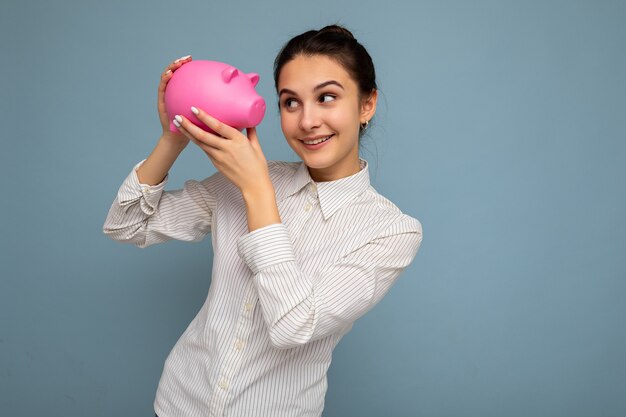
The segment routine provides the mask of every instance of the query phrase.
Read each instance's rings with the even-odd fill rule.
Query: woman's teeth
[[[303,141],[305,144],[310,145],[314,145],[325,141],[331,138],[332,135],[326,137],[325,138],[321,138],[316,140],[310,141]]]

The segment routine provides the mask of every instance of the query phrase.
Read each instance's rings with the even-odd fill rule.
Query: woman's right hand
[[[171,121],[168,116],[165,104],[165,90],[168,82],[171,78],[174,72],[182,65],[192,60],[191,56],[187,55],[172,62],[164,71],[161,76],[161,80],[158,89],[158,101],[157,105],[159,116],[163,131],[162,136],[184,144],[186,145],[189,141],[189,139],[179,132],[171,132],[169,127]]]

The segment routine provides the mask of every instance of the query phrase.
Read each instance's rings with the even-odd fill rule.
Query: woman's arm
[[[216,196],[225,180],[218,172],[201,181],[189,180],[184,183],[183,189],[171,191],[163,191],[168,179],[167,174],[162,182],[156,185],[141,184],[138,178],[138,172],[148,160],[144,160],[135,165],[120,187],[109,211],[103,226],[103,233],[118,242],[131,243],[141,248],[173,239],[185,241],[199,241],[210,232],[214,212],[217,205]]]
[[[173,61],[161,75],[161,79],[158,88],[157,108],[162,129],[162,134],[154,150],[139,169],[137,173],[140,183],[151,186],[161,183],[165,178],[171,167],[177,158],[189,142],[189,139],[179,132],[174,132],[170,131],[170,121],[166,110],[165,99],[165,93],[166,87],[174,72],[181,66],[192,59],[189,55]]]
[[[178,157],[188,144],[189,140],[185,138],[182,140],[178,140],[170,136],[163,136],[159,139],[157,144],[152,152],[136,172],[140,183],[148,185],[156,185],[162,182]]]
[[[248,228],[250,232],[269,225],[282,222],[278,209],[275,196],[275,191],[271,181],[267,183],[263,182],[258,186],[248,190],[242,189],[242,195],[246,206],[247,214]]]
[[[180,132],[199,146],[207,155],[216,168],[236,186],[241,192],[246,205],[249,232],[271,224],[281,223],[280,217],[275,198],[275,192],[269,174],[268,164],[262,150],[254,127],[246,128],[247,136],[238,130],[223,123],[209,115],[201,109],[193,107],[192,110],[202,122],[218,135],[211,133],[198,127],[182,116],[174,122]]]
[[[402,220],[392,224],[368,242],[364,243],[314,275],[306,275],[298,264],[287,228],[282,224],[272,224],[241,237],[237,243],[240,256],[251,269],[258,292],[263,315],[268,327],[271,342],[276,348],[285,349],[296,347],[332,334],[352,323],[376,305],[388,291],[402,272],[414,259],[422,240],[422,226],[416,219],[406,216]]]

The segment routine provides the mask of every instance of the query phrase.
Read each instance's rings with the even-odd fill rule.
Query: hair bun
[[[337,33],[345,36],[353,40],[356,40],[351,32],[347,29],[341,26],[337,25],[329,25],[319,30],[319,34],[326,33]]]

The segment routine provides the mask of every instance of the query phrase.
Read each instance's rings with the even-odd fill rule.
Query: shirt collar
[[[303,188],[311,184],[315,184],[321,209],[325,220],[329,218],[337,211],[362,193],[370,186],[369,169],[369,164],[365,159],[359,158],[360,168],[359,172],[347,177],[332,181],[320,182],[315,182],[311,177],[307,167],[302,161],[300,163],[292,177],[287,183],[278,199],[280,201],[298,192]]]

